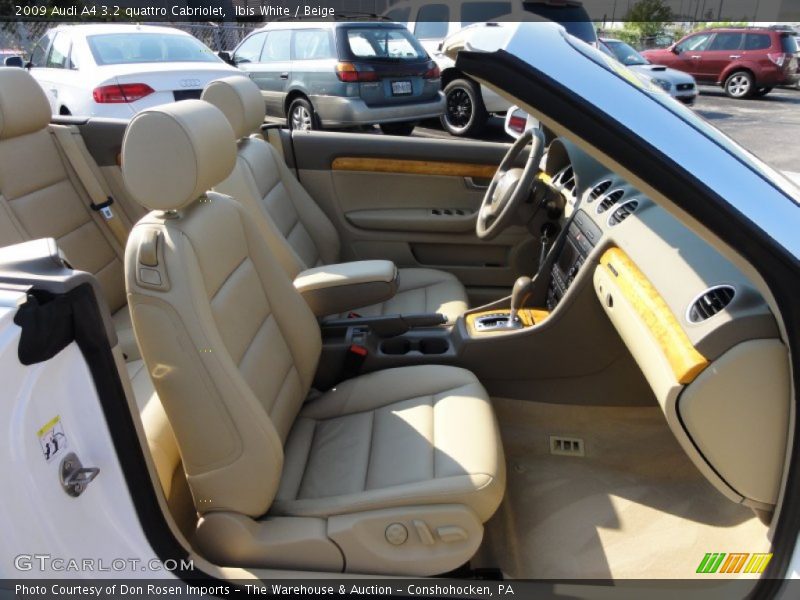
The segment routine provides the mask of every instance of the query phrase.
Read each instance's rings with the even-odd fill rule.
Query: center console
[[[546,296],[546,305],[548,310],[554,310],[573,282],[584,262],[596,243],[600,240],[603,233],[585,212],[579,210],[569,225],[562,249],[553,265],[551,277]]]

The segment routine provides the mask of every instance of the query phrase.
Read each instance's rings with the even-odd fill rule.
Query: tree
[[[666,24],[673,20],[673,13],[671,8],[665,4],[665,0],[638,0],[625,15],[625,21],[621,36],[625,41],[637,43],[644,39],[654,37],[663,32]]]

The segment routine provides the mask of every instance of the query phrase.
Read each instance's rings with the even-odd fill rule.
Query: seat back
[[[79,182],[49,129],[51,114],[49,102],[40,86],[27,71],[19,68],[0,67],[0,246],[51,236],[74,268],[92,273],[100,284],[112,313],[125,306],[123,266],[123,250],[108,229],[101,226],[96,215],[87,207],[89,200],[86,192]]]
[[[332,223],[297,180],[275,148],[261,138],[250,136],[263,123],[265,112],[264,101],[256,84],[246,77],[233,76],[211,82],[203,91],[202,99],[218,107],[228,119],[238,140],[236,165],[230,176],[215,186],[214,190],[234,197],[252,213],[266,215],[268,220],[259,219],[262,232],[290,278],[294,278],[300,271],[317,266],[338,262],[340,249],[338,233]]]
[[[227,177],[236,163],[235,137],[227,120],[217,108],[201,100],[190,100],[143,111],[133,118],[124,137],[122,156],[123,176],[133,198],[152,211],[133,227],[126,250],[126,284],[135,332],[157,391],[173,427],[198,513],[224,509],[258,517],[266,512],[276,492],[282,468],[284,442],[311,385],[321,349],[320,331],[314,316],[298,294],[246,211],[230,197],[204,192]]]

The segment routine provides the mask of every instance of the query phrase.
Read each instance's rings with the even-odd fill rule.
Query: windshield
[[[172,62],[221,62],[219,58],[207,47],[198,40],[189,36],[171,34],[135,32],[135,33],[91,35],[86,38],[96,64],[103,65]]]
[[[624,42],[608,40],[603,42],[612,52],[615,57],[623,64],[627,66],[650,64],[647,60],[633,48]]]
[[[404,28],[366,28],[360,27],[347,30],[347,39],[351,54],[356,58],[373,59],[415,60],[427,58],[427,54],[416,39]]]
[[[613,72],[644,92],[672,113],[697,130],[701,132],[719,146],[767,179],[793,199],[796,192],[788,182],[786,178],[759,158],[732,141],[728,136],[702,118],[689,108],[675,101],[656,86],[649,85],[640,78],[632,76],[632,72],[595,48],[584,44],[577,44],[568,38],[567,41],[577,50],[592,61]]]

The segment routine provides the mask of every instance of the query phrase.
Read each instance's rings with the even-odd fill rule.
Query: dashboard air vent
[[[559,187],[562,187],[567,190],[570,191],[574,190],[576,184],[573,167],[570,165],[558,173],[556,175],[553,179],[553,184]]]
[[[637,209],[639,202],[636,200],[631,200],[623,203],[612,213],[608,220],[609,226],[613,226],[618,224],[624,220]]]
[[[625,192],[622,190],[615,190],[604,197],[600,202],[597,207],[597,214],[603,213],[619,201],[623,197]]]
[[[690,306],[687,313],[688,320],[693,323],[699,323],[713,316],[727,307],[735,295],[735,290],[732,286],[726,285],[721,285],[710,288],[701,294]]]
[[[589,195],[588,202],[592,202],[596,200],[604,194],[612,184],[611,180],[606,180],[596,185],[591,191]]]

